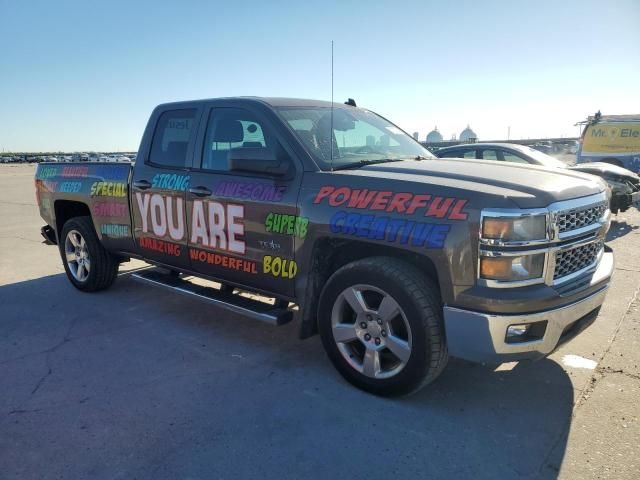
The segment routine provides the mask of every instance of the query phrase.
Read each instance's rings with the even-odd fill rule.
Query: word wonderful
[[[349,213],[342,210],[334,214],[329,222],[332,233],[350,235],[358,237],[391,242],[397,241],[401,244],[409,244],[415,246],[426,246],[426,248],[442,248],[450,229],[450,225],[444,224],[432,224],[385,217],[380,217],[373,215],[365,215],[358,213]]]
[[[191,260],[218,266],[233,270],[241,271],[246,273],[257,274],[257,267],[254,261],[235,258],[220,254],[194,248],[189,248],[189,255]]]
[[[458,220],[467,220],[468,214],[463,209],[468,200],[451,197],[433,196],[429,194],[416,194],[409,192],[402,192],[382,191],[363,189],[353,189],[346,187],[322,186],[313,203],[318,204],[326,200],[331,207],[343,207],[359,209],[367,209],[392,213],[396,212],[403,214],[412,215],[419,209],[423,209],[425,217],[433,217],[441,219]]]

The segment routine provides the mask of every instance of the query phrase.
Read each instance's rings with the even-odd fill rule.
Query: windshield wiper
[[[407,161],[403,159],[392,159],[386,158],[388,159],[364,160],[362,160],[355,162],[337,166],[332,169],[334,170],[355,169],[360,168],[364,166],[376,164]]]

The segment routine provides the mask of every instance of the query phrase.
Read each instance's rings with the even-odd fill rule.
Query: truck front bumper
[[[561,344],[574,337],[588,326],[595,321],[600,307],[604,301],[614,266],[613,253],[605,253],[591,281],[591,285],[602,284],[601,288],[582,299],[555,309],[521,315],[517,314],[505,314],[485,313],[445,306],[444,311],[444,318],[448,349],[451,356],[478,362],[499,363],[524,359],[536,359],[549,355]],[[526,329],[526,333],[519,335],[508,335],[510,331],[509,326],[521,331]]]

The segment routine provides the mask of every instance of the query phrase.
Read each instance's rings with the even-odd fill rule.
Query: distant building
[[[429,142],[442,142],[443,138],[441,134],[438,130],[436,125],[436,127],[432,131],[427,134],[426,141]]]
[[[477,140],[478,138],[476,133],[471,129],[469,125],[467,125],[467,127],[460,133],[459,140],[463,142],[467,142]]]

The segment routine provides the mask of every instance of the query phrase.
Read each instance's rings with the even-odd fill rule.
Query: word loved
[[[109,182],[97,181],[92,184],[90,192],[90,196],[101,196],[122,197],[126,197],[127,184],[122,182]]]
[[[80,191],[82,187],[82,182],[59,182],[58,192],[67,193],[76,193]]]
[[[156,174],[152,179],[152,187],[155,188],[183,191],[185,191],[189,188],[190,176],[186,175],[166,174]]]
[[[249,260],[239,259],[203,250],[193,248],[189,248],[189,255],[191,260],[218,266],[225,268],[245,272],[243,273],[257,274],[257,270],[256,263]]]
[[[101,217],[123,217],[127,216],[128,210],[126,204],[113,202],[98,202],[94,204],[93,211],[94,216]]]
[[[58,175],[58,168],[56,167],[46,166],[48,167],[39,167],[38,169],[37,178],[42,179],[50,178]]]
[[[216,186],[215,196],[260,201],[266,201],[277,202],[281,201],[286,190],[286,186],[281,186],[250,182],[222,182]]]
[[[287,278],[291,279],[295,277],[298,269],[297,264],[294,260],[284,259],[280,257],[264,256],[263,259],[263,273],[268,274],[272,274],[274,277]]]
[[[101,224],[101,233],[108,236],[113,237],[125,237],[129,236],[129,225],[113,224]]]
[[[273,213],[269,213],[265,220],[265,227],[267,232],[294,235],[303,239],[306,237],[309,220],[307,217],[301,217],[293,215]]]
[[[390,191],[380,191],[364,189],[353,189],[346,187],[322,186],[313,203],[317,204],[326,200],[331,207],[345,207],[359,209],[367,209],[391,213],[395,212],[403,214],[412,215],[419,209],[424,209],[424,216],[453,220],[467,220],[468,214],[462,210],[468,201],[451,197],[433,196],[429,194],[416,194],[408,192],[395,193]]]
[[[160,253],[177,257],[181,256],[181,246],[173,243],[167,242],[163,240],[147,237],[140,237],[138,240],[139,246],[143,248],[149,250]]]
[[[409,244],[413,246],[426,246],[426,248],[442,248],[450,229],[450,225],[442,224],[431,224],[384,217],[339,211],[333,215],[330,221],[330,227],[332,232],[364,238],[393,242],[397,241],[401,244]]]

